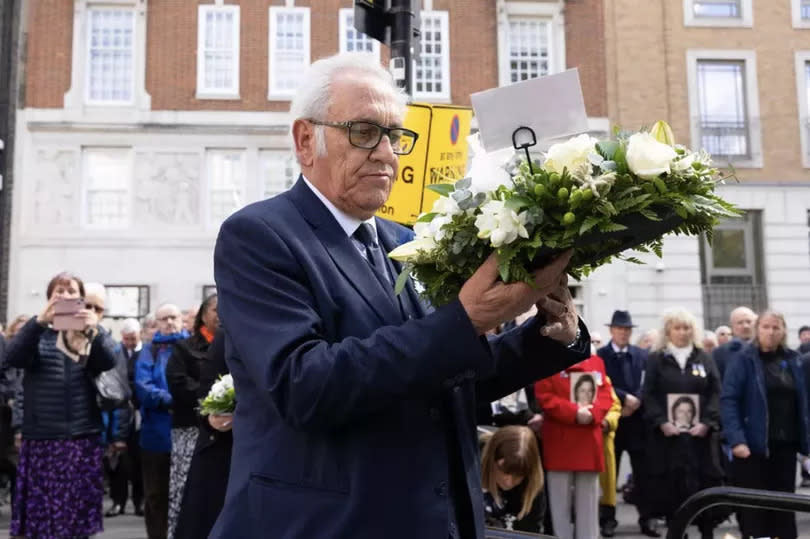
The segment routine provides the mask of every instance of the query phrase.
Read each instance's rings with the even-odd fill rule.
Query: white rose
[[[662,174],[670,172],[671,163],[678,155],[671,146],[657,141],[650,133],[640,132],[630,136],[628,144],[626,158],[629,169],[638,176],[644,179],[652,179]]]
[[[485,152],[477,133],[468,137],[468,147],[472,155],[470,166],[467,176],[471,179],[470,191],[474,194],[491,192],[497,190],[499,186],[513,187],[513,182],[511,176],[505,168],[514,153],[513,148],[506,148],[489,153]]]
[[[216,382],[212,387],[209,393],[209,396],[216,400],[222,399],[225,395],[226,390],[220,382]]]
[[[452,216],[462,212],[457,203],[451,196],[440,196],[434,203],[431,210],[432,213],[438,213]]]
[[[683,172],[688,170],[692,168],[692,166],[696,159],[696,155],[694,153],[690,153],[681,157],[672,163],[672,170],[679,172]]]
[[[517,213],[513,210],[506,208],[504,202],[497,200],[493,200],[488,202],[481,207],[481,212],[476,219],[475,225],[478,230],[478,237],[482,239],[489,239],[492,246],[498,248],[503,245],[511,243],[519,237],[528,238],[528,233],[525,227],[527,216],[526,212]]]
[[[598,140],[586,134],[583,134],[561,143],[554,144],[548,149],[543,167],[548,172],[555,172],[562,174],[564,168],[568,169],[569,173],[573,173],[583,166],[589,165],[588,155],[596,152],[595,147]]]
[[[233,380],[231,374],[227,374],[223,376],[221,380],[223,385],[226,389],[233,389],[234,387]]]

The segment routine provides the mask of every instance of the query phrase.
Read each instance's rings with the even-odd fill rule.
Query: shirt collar
[[[615,353],[619,353],[623,352],[624,353],[628,353],[629,351],[629,347],[627,347],[627,346],[622,349],[621,349],[612,341],[610,342],[611,346],[614,352]]]
[[[364,222],[369,223],[374,229],[376,235],[377,233],[376,221],[373,216],[367,220],[363,221],[349,215],[338,208],[317,189],[306,177],[302,175],[304,182],[316,196],[327,208],[344,231],[348,237],[352,237],[357,228]]]

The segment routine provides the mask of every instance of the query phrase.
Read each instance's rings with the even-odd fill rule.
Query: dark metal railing
[[[689,498],[678,510],[670,521],[667,533],[667,539],[682,539],[688,527],[696,517],[707,509],[718,506],[728,506],[810,513],[810,496],[781,492],[738,488],[734,487],[716,487],[701,491]]]
[[[555,539],[554,537],[546,535],[524,532],[492,528],[486,528],[485,533],[485,539],[528,539],[530,538],[535,539],[539,538],[548,539]]]

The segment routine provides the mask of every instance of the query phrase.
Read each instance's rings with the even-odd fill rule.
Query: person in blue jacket
[[[145,504],[145,522],[148,539],[166,539],[168,526],[168,503],[170,468],[171,438],[171,419],[170,410],[172,403],[172,397],[168,387],[165,370],[175,342],[188,338],[189,334],[183,329],[181,312],[175,305],[165,304],[156,311],[158,330],[150,344],[143,347],[135,366],[135,391],[140,404],[142,420],[140,440]]]
[[[721,415],[725,438],[732,450],[733,459],[731,470],[733,483],[739,487],[789,492],[794,492],[796,485],[796,453],[807,455],[810,448],[808,410],[808,392],[805,375],[796,352],[786,347],[786,324],[783,315],[772,311],[767,311],[760,315],[756,323],[754,341],[743,348],[737,360],[728,363],[721,398]],[[778,537],[782,539],[795,539],[797,535],[795,515],[790,512],[741,509],[738,513],[738,520],[744,538],[757,537]]]

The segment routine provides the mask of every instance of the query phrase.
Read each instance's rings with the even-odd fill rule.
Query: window
[[[740,167],[762,167],[758,96],[755,59],[753,51],[688,51],[689,102],[692,119],[692,146],[704,148],[714,156],[716,162],[722,166],[725,161]]]
[[[339,28],[339,40],[340,52],[367,52],[379,57],[380,53],[379,41],[357,31],[354,26],[354,8],[340,9]]]
[[[685,26],[738,26],[749,27],[753,26],[752,0],[683,0],[684,22]]]
[[[260,167],[262,198],[264,199],[269,198],[287,190],[294,184],[299,172],[298,167],[294,157],[289,151],[269,150],[260,150]]]
[[[149,313],[150,303],[150,289],[148,285],[105,285],[107,296],[105,317],[116,319],[129,318],[143,318]]]
[[[245,167],[244,152],[240,150],[208,150],[206,156],[206,169],[209,201],[208,208],[208,223],[214,226],[218,226],[232,213],[243,205],[245,200]]]
[[[802,152],[802,160],[804,168],[810,168],[810,50],[804,50],[795,52],[795,65],[797,84],[796,83],[799,109],[800,140]]]
[[[88,18],[87,67],[86,101],[90,104],[130,104],[133,100],[134,87],[133,82],[134,76],[133,69],[135,18],[133,9],[90,8],[87,13]]]
[[[764,275],[762,238],[761,211],[747,211],[742,219],[734,219],[722,222],[714,228],[711,246],[704,238],[700,246],[704,311],[706,327],[714,327],[725,324],[732,309],[741,305],[747,305],[757,311],[767,307],[765,286],[763,280]]]
[[[310,63],[310,13],[309,8],[298,8],[270,7],[269,64],[269,98],[288,100],[293,96],[305,69]]]
[[[551,21],[533,18],[510,18],[508,26],[508,37],[509,47],[508,54],[510,81],[512,83],[535,78],[549,74],[550,70],[550,53]]]
[[[810,0],[791,0],[792,19],[794,28],[810,28]]]
[[[130,217],[131,159],[129,150],[121,148],[85,148],[82,155],[83,195],[84,204],[83,223],[88,227],[120,228],[128,226]]]
[[[240,58],[239,35],[240,14],[239,6],[227,6],[199,5],[198,11],[197,87],[198,97],[239,97],[239,70]]]
[[[450,100],[449,32],[448,15],[447,11],[421,11],[421,35],[420,42],[421,46],[419,58],[414,62],[413,95],[415,99],[442,100]]]

